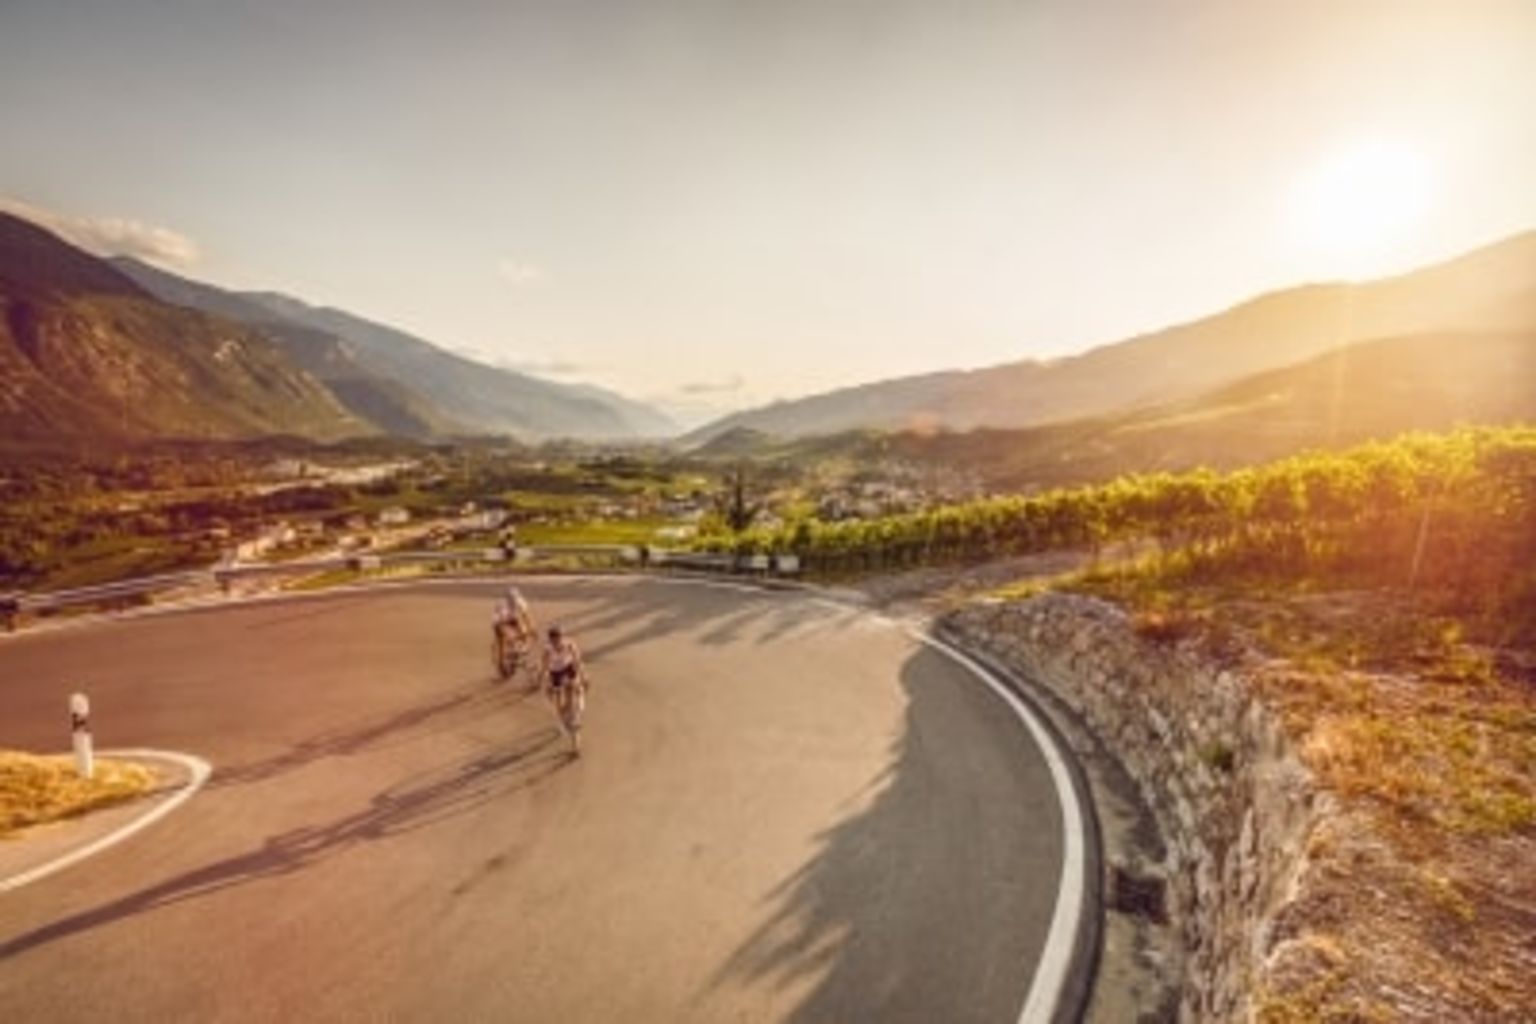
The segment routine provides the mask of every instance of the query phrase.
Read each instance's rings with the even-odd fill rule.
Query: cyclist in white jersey
[[[504,676],[510,675],[515,669],[515,663],[508,663],[507,652],[522,652],[528,649],[534,641],[536,629],[532,619],[530,607],[517,587],[509,586],[493,612],[493,631],[497,666]]]
[[[558,624],[549,628],[542,656],[541,674],[544,680],[545,692],[570,739],[573,753],[580,754],[579,733],[588,682],[580,650],[575,641],[565,634]]]
[[[510,585],[496,607],[493,617],[493,627],[510,639],[523,640],[531,640],[535,632],[529,605],[517,587]]]

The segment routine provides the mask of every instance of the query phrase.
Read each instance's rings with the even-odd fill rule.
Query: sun
[[[1395,140],[1362,140],[1326,156],[1297,180],[1290,193],[1289,221],[1300,241],[1327,263],[1330,271],[1362,276],[1379,271],[1411,233],[1432,202],[1435,182],[1430,162],[1420,150]]]

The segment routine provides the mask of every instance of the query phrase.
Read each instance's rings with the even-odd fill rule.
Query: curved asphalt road
[[[524,587],[542,621],[558,616],[584,645],[594,681],[583,760],[568,761],[543,702],[489,679],[489,615],[497,584],[476,582],[397,588],[150,617],[20,636],[0,644],[0,748],[61,749],[66,695],[77,687],[91,693],[98,746],[147,746],[198,754],[215,766],[210,785],[165,821],[81,865],[0,897],[0,1021],[677,1021],[1016,1021],[1043,946],[1061,872],[1062,822],[1047,768],[1022,724],[976,677],[881,620],[797,594],[761,594],[652,580],[546,579]]]

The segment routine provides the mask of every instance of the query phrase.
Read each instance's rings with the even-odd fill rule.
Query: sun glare
[[[1363,141],[1328,155],[1301,177],[1291,189],[1290,223],[1300,239],[1326,262],[1329,271],[1363,276],[1380,272],[1430,204],[1434,187],[1432,168],[1423,153],[1401,143],[1382,140]]]

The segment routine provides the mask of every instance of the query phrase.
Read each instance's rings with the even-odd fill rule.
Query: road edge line
[[[1018,1019],[1020,1024],[1051,1024],[1082,1019],[1092,992],[1092,980],[1097,968],[1099,937],[1089,889],[1097,890],[1098,839],[1096,819],[1092,812],[1091,795],[1080,769],[1066,752],[1065,743],[1045,713],[1026,695],[1021,681],[1003,673],[950,641],[921,628],[903,625],[910,636],[968,669],[1006,703],[1028,730],[1050,771],[1063,823],[1064,846],[1057,895],[1045,943]],[[1089,862],[1096,866],[1090,874]]]
[[[11,892],[71,867],[126,840],[174,811],[201,789],[211,775],[212,769],[208,762],[194,755],[152,749],[135,748],[98,751],[98,756],[165,760],[178,764],[190,772],[191,779],[173,794],[140,816],[88,844],[34,868],[0,880],[0,894]]]

